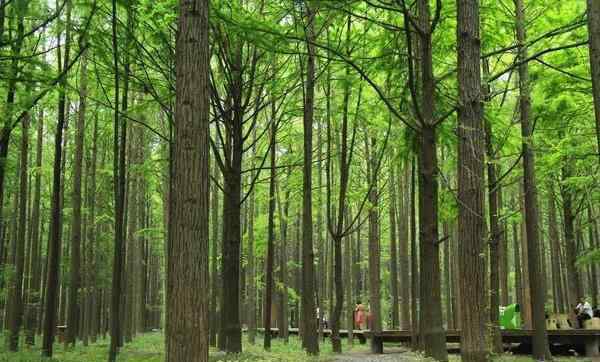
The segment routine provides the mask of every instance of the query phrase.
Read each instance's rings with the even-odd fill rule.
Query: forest
[[[556,351],[556,330],[564,318],[576,344],[585,342],[587,356],[600,354],[600,233],[600,0],[0,0],[0,361],[156,361],[179,362],[236,361],[325,361],[460,360],[471,362],[512,359],[508,337],[524,332],[527,359],[551,360]],[[507,310],[517,311],[517,327],[506,327]],[[460,338],[456,348],[450,348],[451,333]],[[383,353],[383,341],[393,352]]]

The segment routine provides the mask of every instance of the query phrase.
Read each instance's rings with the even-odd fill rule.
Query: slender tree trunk
[[[344,268],[343,266],[344,273],[345,298],[346,302],[346,327],[348,335],[348,344],[350,348],[353,346],[354,340],[353,332],[354,326],[354,309],[352,301],[352,275],[351,271],[352,265],[352,249],[353,241],[352,239],[354,234],[353,233],[344,237]],[[351,218],[349,207],[345,215],[346,220],[345,224],[348,225]]]
[[[209,344],[213,347],[217,347],[217,337],[219,328],[218,307],[219,285],[219,278],[217,266],[218,265],[219,229],[219,217],[220,213],[219,206],[219,189],[217,185],[219,178],[219,170],[216,162],[213,162],[213,176],[215,181],[211,183],[211,203],[210,212],[212,217],[211,222],[212,231],[211,232],[211,277],[210,316],[210,323]],[[253,239],[249,239],[249,252],[248,257],[250,265],[253,265],[254,259],[252,254],[253,250]],[[251,283],[248,290],[249,295],[252,295],[251,287],[252,285],[252,279],[249,278]],[[252,332],[249,321],[248,326],[249,339]],[[249,236],[254,234],[251,226],[249,227]],[[249,300],[249,309],[252,308],[251,300]],[[251,195],[250,203],[253,204],[253,196]],[[252,213],[249,218],[253,218]],[[251,316],[254,314],[248,312]]]
[[[87,330],[92,342],[95,344],[98,330],[97,310],[98,302],[97,302],[99,295],[96,283],[97,267],[98,264],[96,255],[96,236],[98,229],[95,218],[96,218],[96,177],[98,144],[98,118],[94,116],[91,157],[88,167],[88,171],[90,179],[87,197],[89,208],[88,224],[86,237],[88,245],[87,248],[87,259],[86,282],[87,293],[86,304],[86,317]]]
[[[450,251],[450,244],[452,243],[452,239],[450,233],[450,227],[448,222],[444,220],[443,225],[443,232],[444,238],[449,238],[444,241],[443,250],[444,276],[444,295],[445,313],[447,330],[454,330],[454,317],[452,307],[452,284],[451,280],[450,263],[451,258]]]
[[[289,215],[290,193],[289,187],[285,193],[285,200],[283,202],[279,201],[280,188],[278,183],[277,188],[279,212],[281,222],[280,227],[281,238],[279,274],[280,284],[279,297],[280,295],[280,316],[279,335],[287,345],[289,341],[289,312],[288,283],[288,271],[287,267],[288,251],[288,225]],[[291,171],[291,168],[288,168],[287,180],[289,180]]]
[[[398,328],[399,324],[399,304],[398,281],[398,268],[397,245],[396,230],[397,232],[396,217],[396,200],[395,175],[393,167],[391,167],[390,177],[392,178],[388,181],[389,193],[389,200],[390,204],[388,209],[389,213],[390,243],[390,289],[392,297],[391,305],[392,323],[391,327],[394,329]]]
[[[410,192],[410,223],[411,275],[411,332],[412,330],[411,342],[413,349],[419,349],[420,344],[419,337],[419,316],[418,318],[419,290],[419,251],[417,246],[416,223],[416,200],[417,196],[416,177],[417,179],[416,172],[417,167],[415,158],[413,158],[411,163]]]
[[[264,323],[265,332],[264,335],[264,349],[269,351],[271,347],[271,328],[272,302],[274,279],[274,243],[275,235],[274,224],[276,200],[275,198],[276,176],[276,129],[277,125],[273,117],[270,133],[271,138],[270,143],[270,165],[269,198],[268,231],[266,270],[265,300]],[[274,109],[275,105],[273,100],[272,106]]]
[[[381,278],[380,274],[381,266],[381,261],[379,223],[379,215],[378,172],[378,162],[375,150],[377,143],[376,137],[371,135],[367,132],[366,145],[366,156],[368,164],[367,169],[367,178],[369,182],[369,190],[368,199],[370,204],[370,208],[368,214],[369,250],[368,254],[369,286],[369,293],[370,313],[371,319],[369,329],[374,332],[382,332],[381,303]],[[375,353],[380,353],[382,352],[371,338],[371,351]]]
[[[500,305],[505,306],[510,304],[508,278],[508,271],[509,267],[508,260],[507,224],[505,220],[500,220],[500,235],[498,236],[499,258],[499,267],[500,289]],[[497,184],[497,195],[499,212],[503,207],[503,189],[501,184]],[[497,167],[497,172],[501,171],[501,167]],[[501,214],[497,216],[501,219]]]
[[[23,284],[25,261],[26,228],[28,187],[28,162],[29,140],[29,128],[30,116],[25,116],[22,121],[22,128],[20,158],[19,185],[19,197],[17,234],[17,238],[12,243],[12,263],[15,268],[10,283],[8,306],[8,321],[10,332],[8,339],[8,350],[12,352],[18,352],[20,330],[22,325],[24,308],[23,293]]]
[[[576,265],[578,249],[575,237],[575,216],[573,212],[573,203],[572,190],[569,189],[569,185],[561,185],[562,203],[564,231],[564,239],[565,243],[567,264],[566,269],[568,281],[568,293],[571,299],[571,304],[579,302],[583,297],[583,293],[580,273]],[[562,181],[565,182],[571,177],[571,172],[570,165],[564,164],[562,171]],[[565,162],[569,162],[567,159]]]
[[[62,208],[61,196],[63,143],[63,130],[66,119],[65,115],[66,109],[66,74],[61,80],[59,87],[58,109],[57,124],[55,133],[53,177],[51,204],[51,213],[47,257],[47,275],[43,330],[43,334],[42,357],[52,357],[55,331],[57,319],[57,315],[59,283],[60,256],[62,249],[61,236],[62,222],[61,218]],[[58,65],[60,70],[64,70],[69,63],[71,10],[71,2],[67,0],[67,15],[65,27],[66,31],[65,39],[64,60],[63,65]],[[60,48],[58,48],[58,56],[59,64],[61,59]]]
[[[535,170],[535,159],[532,142],[532,127],[530,123],[530,100],[528,66],[526,62],[519,66],[520,109],[521,131],[523,142],[523,157],[526,225],[529,272],[529,278],[531,289],[531,299],[532,319],[534,332],[533,339],[533,357],[540,361],[549,355],[549,350],[545,320],[544,303],[543,278],[541,274],[540,265],[539,231],[537,189]],[[523,0],[515,0],[516,13],[517,39],[519,46],[519,59],[522,63],[527,57],[527,49],[525,45],[527,41],[525,26],[525,6]]]
[[[29,287],[28,302],[30,303],[29,314],[26,321],[26,343],[29,345],[35,345],[35,335],[39,324],[41,293],[42,258],[41,253],[40,222],[41,196],[41,174],[43,143],[43,123],[44,115],[41,111],[37,120],[37,131],[34,191],[33,207],[30,227],[30,231],[32,243],[32,254],[30,268],[31,279]],[[2,257],[0,251],[0,259]]]
[[[588,232],[589,246],[590,250],[596,250],[598,247],[598,241],[596,237],[597,233],[595,232],[597,227],[596,223],[596,219],[594,217],[591,205],[588,205],[587,209],[588,223]],[[597,264],[594,263],[589,266],[590,268],[590,280],[589,280],[592,305],[597,307],[598,303],[598,269]]]
[[[208,295],[205,291],[209,290],[208,256],[209,246],[208,214],[209,202],[209,59],[209,0],[194,0],[181,3],[176,46],[176,91],[175,130],[173,144],[173,169],[172,173],[170,218],[172,227],[169,231],[167,261],[167,312],[166,337],[166,362],[186,361],[208,362],[209,323],[208,318]]]
[[[81,65],[79,97],[79,110],[76,127],[74,158],[73,173],[73,187],[71,200],[73,211],[71,231],[70,260],[70,279],[68,299],[68,315],[66,343],[75,346],[78,329],[80,312],[79,291],[81,284],[81,250],[82,228],[82,189],[83,155],[85,126],[87,87],[87,56],[84,54],[81,61]]]
[[[490,225],[490,243],[489,247],[490,257],[490,334],[492,342],[492,352],[498,354],[503,352],[503,347],[500,332],[499,318],[500,296],[500,269],[501,259],[500,244],[502,235],[502,231],[499,220],[499,216],[500,209],[496,171],[497,173],[497,168],[493,158],[495,158],[492,141],[492,128],[490,122],[486,122],[485,127],[486,151],[488,159],[487,164],[488,186],[488,209]]]
[[[400,306],[401,316],[401,330],[411,330],[410,301],[410,268],[409,245],[409,218],[410,214],[409,210],[410,202],[409,203],[410,195],[410,168],[406,162],[404,169],[402,180],[399,184],[399,203],[400,207],[399,211],[399,263],[400,271],[399,271],[401,283],[400,284],[400,296],[401,302]]]
[[[565,313],[566,311],[563,299],[563,286],[561,274],[561,260],[560,241],[554,191],[551,183],[549,186],[548,205],[548,228],[551,256],[551,269],[553,284],[554,309],[556,313]]]
[[[115,362],[122,337],[121,322],[121,315],[122,275],[124,251],[123,239],[124,207],[125,180],[124,169],[124,154],[126,138],[125,134],[119,134],[119,106],[120,102],[119,95],[120,80],[118,44],[117,33],[118,12],[117,0],[112,0],[112,36],[114,79],[115,94],[114,95],[114,114],[113,157],[113,166],[114,208],[115,210],[114,229],[113,272],[112,279],[111,302],[110,332],[111,338],[109,350],[109,362]],[[121,167],[121,161],[123,161],[123,167]]]
[[[303,230],[302,237],[302,290],[301,294],[302,322],[302,346],[310,355],[317,355],[319,351],[315,310],[315,289],[314,266],[313,237],[312,209],[312,132],[314,112],[315,70],[315,50],[314,41],[316,37],[314,29],[315,11],[309,4],[305,4],[307,17],[306,36],[308,53],[305,86],[304,113],[304,155],[303,178],[303,201],[302,226]]]
[[[513,252],[514,250],[513,259],[514,271],[515,299],[517,304],[522,308],[523,306],[523,296],[522,279],[521,260],[520,243],[518,228],[516,221],[512,223],[513,245]]]

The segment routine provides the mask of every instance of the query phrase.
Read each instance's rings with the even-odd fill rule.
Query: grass
[[[265,352],[262,346],[262,336],[259,335],[255,345],[244,342],[244,352],[236,355],[226,355],[214,349],[210,350],[210,362],[238,361],[243,362],[326,362],[334,360],[330,342],[321,343],[321,353],[319,357],[310,357],[301,348],[300,340],[296,337],[290,337],[290,342],[286,344],[276,338],[272,342],[271,352]],[[80,343],[74,348],[65,349],[64,345],[55,344],[53,358],[49,360],[40,358],[41,351],[39,344],[34,347],[25,346],[17,353],[6,352],[6,341],[0,341],[0,362],[36,362],[40,361],[73,362],[103,362],[107,361],[109,339],[104,339],[85,347]],[[160,333],[147,333],[136,337],[133,342],[125,345],[120,352],[118,362],[164,362],[164,335]],[[356,344],[352,351],[367,351],[369,346]],[[348,346],[343,345],[345,352]],[[40,340],[39,335],[36,342]]]
[[[321,352],[319,357],[310,357],[302,350],[300,340],[295,336],[290,337],[290,342],[286,344],[276,338],[272,342],[271,352],[266,352],[262,347],[262,336],[259,335],[255,345],[251,345],[245,341],[243,348],[244,352],[237,355],[227,355],[211,348],[210,355],[210,362],[231,362],[235,361],[244,362],[330,362],[335,359],[329,341],[320,344]],[[63,345],[55,345],[54,358],[50,360],[43,360],[40,356],[40,346],[30,347],[24,347],[19,353],[10,353],[6,351],[6,345],[4,340],[0,340],[0,362],[37,362],[42,361],[47,362],[51,361],[60,362],[105,362],[107,358],[109,339],[103,339],[84,348],[80,343],[74,348],[65,349]],[[160,333],[148,333],[139,336],[131,343],[125,345],[121,350],[118,361],[123,362],[164,362],[164,335]],[[520,356],[505,354],[494,358],[494,362],[532,362],[531,358],[527,356]],[[553,361],[576,362],[592,361],[588,358],[558,357]],[[368,345],[361,345],[357,343],[351,348],[352,353],[368,353],[369,349]],[[418,354],[411,353],[409,358],[413,357],[415,362],[427,360]],[[460,362],[460,355],[450,355],[450,362]],[[346,354],[350,350],[343,339],[343,350]]]

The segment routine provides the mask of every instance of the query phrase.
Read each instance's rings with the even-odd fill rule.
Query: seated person
[[[584,326],[584,321],[592,318],[594,314],[593,315],[593,310],[589,302],[585,301],[585,302],[580,301],[576,308],[577,319],[579,324],[579,328],[583,328]]]

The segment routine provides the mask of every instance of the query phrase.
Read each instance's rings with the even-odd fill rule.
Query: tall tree
[[[302,346],[310,355],[317,355],[319,351],[315,310],[315,288],[314,265],[313,237],[312,202],[312,153],[313,141],[312,132],[314,113],[315,73],[315,60],[316,54],[314,42],[316,38],[315,27],[315,11],[312,2],[308,1],[304,3],[306,20],[305,32],[307,52],[306,65],[303,123],[304,135],[303,195],[302,222],[302,281],[301,302]]]
[[[114,104],[113,145],[113,177],[114,199],[114,237],[113,260],[110,318],[110,333],[109,362],[115,362],[117,357],[119,347],[122,343],[122,307],[124,254],[124,230],[125,178],[126,123],[120,116],[120,65],[118,41],[118,4],[116,0],[112,0],[112,47],[114,78]],[[128,98],[125,90],[123,100]],[[122,104],[123,109],[126,109],[126,105]]]
[[[268,351],[271,347],[271,330],[272,302],[274,279],[274,250],[275,228],[274,224],[276,200],[275,196],[276,188],[276,141],[277,123],[272,120],[270,134],[270,169],[269,192],[268,230],[267,252],[266,261],[266,274],[265,295],[264,326],[265,330],[264,337],[264,348]],[[275,118],[275,103],[272,103],[273,113],[273,118]]]
[[[76,127],[73,174],[73,185],[71,199],[73,211],[71,231],[70,260],[70,280],[68,298],[68,312],[66,344],[75,345],[76,337],[78,333],[79,319],[81,308],[79,293],[81,282],[81,251],[82,229],[82,183],[84,143],[86,108],[87,86],[87,56],[85,53],[81,59],[81,67],[79,83],[79,110]]]
[[[481,256],[484,252],[485,225],[484,212],[484,173],[485,137],[482,100],[483,94],[481,85],[479,0],[457,0],[458,77],[459,93],[458,124],[458,187],[459,213],[458,217],[459,263],[461,298],[461,305],[469,307],[461,309],[461,357],[463,361],[486,361],[488,357],[485,335],[486,314],[484,305],[480,302],[485,299],[485,273],[484,260]]]
[[[31,255],[30,271],[31,277],[29,286],[28,301],[31,305],[26,323],[27,337],[26,343],[30,345],[34,345],[36,332],[39,322],[40,311],[42,270],[41,266],[42,262],[40,228],[41,194],[41,175],[43,144],[43,127],[44,114],[41,110],[37,118],[36,154],[35,167],[33,206],[31,221],[30,226],[32,257]]]
[[[166,361],[174,362],[182,360],[204,362],[208,361],[208,295],[204,291],[209,289],[208,257],[209,161],[209,39],[209,0],[191,0],[180,3],[176,49],[176,99],[171,186],[170,228],[168,237],[167,260],[167,302]]]
[[[595,113],[597,143],[599,160],[600,160],[600,0],[587,0],[587,17],[588,25],[589,47],[589,55],[591,72],[593,101]]]
[[[394,329],[399,327],[399,303],[398,280],[398,271],[397,240],[396,235],[397,235],[396,212],[397,214],[396,205],[396,194],[395,175],[393,166],[391,166],[390,175],[390,180],[388,181],[389,195],[389,207],[388,207],[390,227],[390,289],[392,296],[392,302],[391,306],[392,310],[392,323],[391,327]]]
[[[62,221],[61,217],[62,205],[61,198],[63,142],[63,129],[65,125],[67,73],[61,79],[59,87],[57,122],[55,133],[53,174],[50,222],[47,257],[47,276],[44,315],[42,357],[52,357],[54,340],[57,318],[59,283],[59,270],[60,266]],[[71,35],[71,2],[67,0],[67,8],[65,28],[64,60],[61,55],[61,47],[57,48],[59,67],[59,71],[66,70],[69,63]]]
[[[7,315],[9,327],[8,350],[14,352],[18,351],[20,331],[23,319],[24,306],[23,295],[23,285],[25,261],[26,228],[27,214],[28,182],[29,121],[29,115],[22,119],[22,128],[20,156],[18,218],[17,233],[17,239],[12,241],[11,254],[14,269],[10,283],[8,306],[9,306]]]
[[[544,310],[544,293],[542,283],[539,240],[539,223],[536,176],[535,171],[535,157],[532,143],[533,139],[533,130],[530,118],[531,107],[528,65],[525,60],[528,58],[525,8],[524,0],[514,0],[516,12],[516,28],[518,47],[518,59],[520,63],[518,68],[519,78],[519,109],[521,125],[522,151],[524,174],[525,212],[527,243],[527,250],[529,271],[528,275],[531,288],[531,301],[532,319],[534,332],[533,339],[533,357],[539,360],[544,359],[549,353]]]

